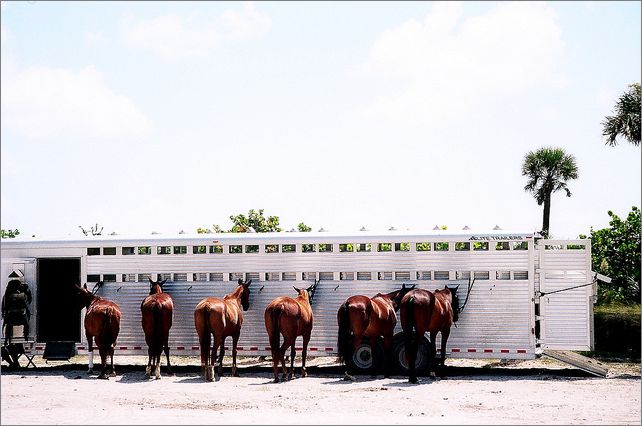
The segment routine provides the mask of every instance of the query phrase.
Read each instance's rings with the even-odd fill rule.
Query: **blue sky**
[[[551,229],[554,237],[569,238],[608,226],[608,209],[623,217],[640,202],[640,148],[625,142],[610,148],[603,143],[600,123],[629,84],[640,81],[641,6],[639,2],[256,2],[2,2],[1,228],[18,229],[27,236],[81,235],[78,225],[88,228],[97,222],[109,233],[189,232],[216,224],[229,229],[230,215],[263,208],[267,215],[278,215],[286,231],[301,222],[333,231],[404,229],[423,231],[441,225],[484,232],[496,225],[508,230],[531,232],[541,228],[542,209],[525,190],[520,166],[527,152],[546,146],[560,147],[577,158],[580,178],[569,183],[573,196],[553,195]]]

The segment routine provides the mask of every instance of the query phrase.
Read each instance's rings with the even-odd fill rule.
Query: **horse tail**
[[[106,347],[111,346],[115,346],[116,336],[113,335],[112,328],[114,317],[111,307],[108,307],[105,311],[106,318],[103,323],[103,328],[102,333],[103,339]]]
[[[155,303],[153,307],[153,336],[154,354],[160,355],[163,347],[163,332],[162,328],[163,322],[163,316],[162,307],[161,303]]]
[[[282,306],[278,306],[273,309],[270,312],[271,323],[270,344],[273,353],[278,353],[280,345],[280,329],[279,325],[280,319],[282,312]]]
[[[349,357],[350,341],[350,328],[349,307],[347,302],[344,302],[339,309],[338,314],[338,349],[339,361],[343,362],[348,355]]]

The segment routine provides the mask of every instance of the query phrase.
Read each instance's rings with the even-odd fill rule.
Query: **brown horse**
[[[447,287],[433,292],[421,289],[415,289],[404,296],[401,301],[400,310],[401,323],[404,335],[405,345],[405,351],[408,358],[409,378],[410,383],[417,383],[416,366],[415,365],[419,343],[425,332],[430,332],[430,345],[428,356],[428,369],[431,376],[435,375],[432,371],[435,357],[436,349],[435,341],[437,333],[441,332],[441,347],[440,376],[443,376],[447,342],[450,332],[451,325],[458,320],[459,310],[459,301],[456,293],[459,286],[451,287]]]
[[[146,370],[146,374],[148,378],[154,373],[156,379],[161,379],[160,364],[160,358],[163,350],[166,356],[169,375],[173,375],[170,362],[168,341],[173,319],[173,301],[170,295],[163,292],[162,286],[165,284],[166,280],[160,281],[154,281],[149,277],[150,289],[149,295],[145,298],[141,304],[142,324],[146,342],[148,346],[148,362]]]
[[[416,286],[407,287],[403,283],[402,288],[386,294],[379,293],[371,298],[361,295],[351,296],[342,304],[337,313],[338,329],[338,346],[339,358],[346,362],[349,371],[356,368],[354,357],[357,349],[365,338],[369,339],[373,373],[375,367],[374,356],[376,344],[379,337],[383,337],[384,356],[383,357],[384,377],[389,378],[391,371],[391,354],[394,331],[397,321],[397,312],[402,297]],[[352,378],[349,374],[347,370],[346,377]]]
[[[232,351],[233,358],[232,371],[233,376],[238,377],[236,360],[237,356],[237,345],[243,321],[243,314],[241,310],[247,311],[249,307],[250,285],[253,280],[245,281],[238,279],[238,286],[232,293],[225,295],[223,299],[213,297],[207,298],[198,303],[194,312],[195,327],[199,338],[201,358],[201,372],[208,381],[218,380],[222,374],[222,366],[225,349],[224,342],[227,336],[231,336],[233,340]],[[211,358],[208,358],[212,334],[215,338],[211,351]],[[216,353],[220,346],[220,356],[216,362]]]
[[[106,370],[106,356],[110,355],[111,365],[110,377],[116,376],[113,363],[113,357],[115,344],[120,328],[121,311],[118,305],[111,301],[98,296],[89,291],[86,284],[82,287],[77,284],[75,286],[78,298],[78,308],[79,312],[84,306],[86,310],[84,322],[85,331],[88,344],[89,360],[89,374],[93,374],[93,339],[95,339],[101,358],[102,369],[98,379],[109,379]],[[95,288],[102,286],[103,282],[98,282]]]
[[[302,378],[307,376],[305,365],[308,344],[310,339],[313,325],[313,312],[310,304],[319,282],[317,279],[314,284],[306,289],[293,287],[298,294],[296,298],[282,296],[275,299],[269,304],[264,313],[265,324],[269,339],[272,356],[274,378],[274,382],[278,384],[278,364],[280,360],[282,367],[282,381],[289,380],[293,377],[295,350],[295,341],[298,336],[302,336],[303,341],[302,352]],[[285,362],[285,354],[288,347],[292,347],[290,358],[291,363],[289,372],[287,372]],[[280,347],[280,337],[283,333],[284,341]]]

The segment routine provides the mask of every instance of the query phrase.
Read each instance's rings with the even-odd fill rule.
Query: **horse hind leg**
[[[101,359],[101,372],[99,376],[98,375],[98,379],[107,379],[110,377],[107,373],[107,368],[106,364],[108,352],[108,348],[104,346],[106,345],[101,344],[99,346],[99,352]]]
[[[216,376],[216,381],[220,380],[220,377],[224,376],[223,375],[223,362],[225,350],[225,340],[226,339],[222,338],[219,344],[220,348],[219,352],[219,356],[217,364],[218,372]]]
[[[161,375],[160,360],[162,353],[162,346],[159,346],[159,347],[155,349],[154,360],[155,365],[154,369],[155,375],[155,379],[157,380],[161,379]]]
[[[168,342],[165,342],[164,345],[164,352],[166,356],[167,364],[168,375],[171,376],[175,375],[174,374],[171,368],[169,352],[169,347]]]
[[[151,378],[152,367],[153,361],[153,356],[152,347],[148,345],[148,365],[147,363],[145,374],[148,379]]]

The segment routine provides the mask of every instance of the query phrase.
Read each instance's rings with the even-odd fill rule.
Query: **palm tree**
[[[522,168],[522,176],[528,176],[528,181],[524,189],[534,195],[538,205],[544,205],[543,217],[542,234],[545,238],[549,236],[549,229],[551,198],[552,193],[561,190],[566,192],[567,197],[571,197],[571,193],[567,186],[567,181],[578,178],[578,168],[574,156],[567,154],[560,148],[545,147],[535,151],[531,151],[525,156]]]
[[[629,85],[629,91],[624,93],[618,100],[615,106],[615,116],[607,116],[602,123],[603,127],[603,134],[607,139],[607,144],[611,146],[617,145],[616,137],[620,136],[637,146],[640,144],[641,133],[640,128],[642,103],[641,102],[641,91],[639,82]]]

